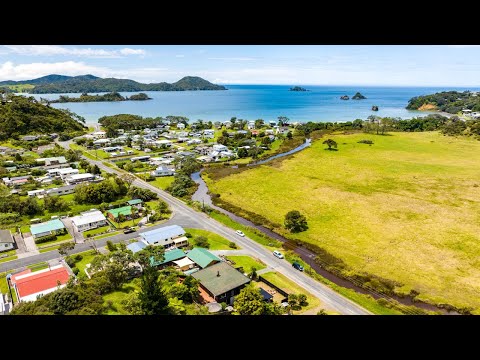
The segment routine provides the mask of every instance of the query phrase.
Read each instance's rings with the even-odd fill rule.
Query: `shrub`
[[[84,257],[80,254],[76,254],[73,258],[74,258],[75,262],[78,262],[82,260],[83,258]]]
[[[237,246],[235,242],[231,241],[229,244],[229,247],[235,249],[237,249]]]
[[[209,248],[210,245],[207,238],[204,236],[197,236],[194,240],[194,242],[196,246],[205,248]]]
[[[92,237],[92,233],[91,235],[90,233],[86,235],[87,238],[91,238]]]
[[[65,258],[65,262],[69,265],[67,266],[71,267],[73,271],[73,267],[74,268],[76,263],[75,259],[71,256],[68,256]]]
[[[106,243],[107,249],[111,252],[116,251],[117,249],[116,245],[114,245],[112,241],[108,240]]]
[[[192,238],[192,234],[188,232],[186,234],[185,232],[185,237],[190,238]]]
[[[371,145],[375,143],[371,140],[361,140],[357,142],[360,143],[369,144]]]
[[[38,244],[44,243],[46,242],[53,241],[57,239],[57,236],[55,235],[50,235],[37,239],[35,239],[35,243]]]
[[[81,271],[76,267],[74,267],[73,266],[72,271],[75,275],[79,275],[77,274]]]

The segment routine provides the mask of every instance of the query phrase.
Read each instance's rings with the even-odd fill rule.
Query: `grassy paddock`
[[[226,256],[227,260],[231,260],[235,263],[234,267],[243,267],[244,272],[249,273],[251,272],[253,267],[255,267],[257,272],[258,271],[266,268],[266,265],[262,262],[249,256]]]
[[[209,231],[198,229],[186,228],[185,231],[191,234],[193,238],[189,238],[189,243],[195,246],[194,238],[198,236],[204,236],[207,238],[210,245],[209,250],[235,250],[229,247],[230,241],[216,234]],[[237,245],[237,249],[241,249],[239,245]]]
[[[173,182],[174,178],[174,176],[165,176],[161,177],[156,177],[154,181],[149,182],[149,184],[161,189],[164,190]]]
[[[282,224],[285,214],[291,210],[298,210],[307,216],[309,227],[307,231],[293,235],[280,228],[275,229],[286,236],[319,246],[346,263],[353,273],[363,271],[396,281],[404,285],[395,289],[399,293],[408,294],[413,290],[421,294],[417,298],[434,303],[445,303],[460,307],[480,308],[480,256],[480,142],[472,139],[447,137],[435,132],[420,133],[394,133],[384,136],[359,133],[350,135],[330,135],[338,144],[338,151],[326,151],[320,140],[310,147],[290,157],[216,180],[205,177],[212,192],[221,194],[222,200],[265,217],[272,223]],[[357,143],[364,139],[373,140],[373,145]]]

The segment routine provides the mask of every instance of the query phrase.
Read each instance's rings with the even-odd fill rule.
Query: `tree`
[[[293,211],[289,211],[285,216],[285,220],[284,223],[285,227],[293,233],[301,232],[307,230],[308,228],[306,217],[296,210],[291,210]]]
[[[209,248],[210,245],[207,238],[204,236],[197,236],[194,240],[195,246],[196,246],[204,248]]]
[[[136,177],[134,175],[130,174],[123,174],[119,177],[123,180],[127,187],[129,189],[132,183],[135,181]]]
[[[140,291],[138,298],[141,310],[144,315],[156,315],[168,313],[168,299],[158,280],[158,271],[155,267],[147,266],[144,270],[141,278]]]
[[[112,241],[108,240],[106,243],[107,249],[111,252],[116,251],[117,249],[116,245],[115,244],[114,245]]]
[[[195,158],[191,157],[186,157],[182,159],[177,163],[177,172],[189,176],[194,173],[200,170],[201,169],[201,165]]]
[[[332,148],[332,147],[336,149],[337,148],[337,144],[334,140],[330,139],[325,140],[322,144],[326,144],[328,146],[328,150],[331,150]]]
[[[278,119],[278,126],[288,126],[290,119],[287,117],[283,116],[279,116]]]
[[[238,157],[240,158],[244,158],[248,156],[248,151],[247,149],[242,147],[243,148],[238,149],[237,154]]]
[[[288,140],[292,139],[293,135],[291,131],[288,131],[286,136]]]
[[[258,119],[256,120],[255,121],[255,129],[259,129],[264,126],[264,120],[262,119]]]
[[[249,277],[253,280],[255,280],[258,276],[256,271],[257,271],[256,267],[252,267],[251,270],[250,274],[249,272]]]
[[[67,242],[59,245],[58,251],[62,256],[66,256],[67,255],[69,251],[73,250],[75,247],[75,243],[73,242]]]
[[[262,315],[264,312],[264,301],[263,297],[260,292],[259,288],[255,287],[256,286],[252,283],[243,288],[237,296],[235,297],[234,304],[235,311],[242,315]]]

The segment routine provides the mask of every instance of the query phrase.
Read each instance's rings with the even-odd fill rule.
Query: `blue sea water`
[[[51,104],[57,108],[67,108],[85,118],[88,123],[96,123],[100,117],[107,115],[124,114],[133,114],[149,117],[173,115],[186,116],[192,121],[199,119],[215,121],[225,121],[234,116],[244,119],[253,120],[261,118],[267,121],[276,120],[278,116],[288,116],[292,122],[321,121],[351,121],[358,118],[365,119],[370,115],[410,118],[414,116],[425,115],[425,112],[411,111],[405,109],[409,99],[415,96],[450,90],[480,90],[463,88],[387,87],[337,86],[302,86],[311,91],[305,92],[295,92],[289,91],[290,86],[270,85],[229,85],[227,91],[198,91],[146,92],[152,100],[142,101],[75,103]],[[346,95],[351,97],[358,91],[368,98],[364,100],[341,100],[339,96]],[[34,94],[36,98],[56,99],[60,94]],[[379,111],[375,112],[371,110],[372,105],[379,106]],[[125,92],[120,94],[129,96],[134,93]],[[71,96],[78,96],[81,94],[65,94]]]

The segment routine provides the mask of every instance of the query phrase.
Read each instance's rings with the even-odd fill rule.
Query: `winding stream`
[[[363,288],[346,279],[326,270],[319,264],[314,261],[316,254],[312,251],[302,246],[298,246],[295,242],[280,235],[261,225],[257,225],[250,221],[213,204],[207,185],[200,175],[203,169],[191,175],[192,180],[199,185],[197,190],[192,196],[192,201],[197,201],[214,209],[228,216],[233,220],[243,225],[254,228],[275,239],[285,244],[284,248],[294,251],[304,261],[308,264],[320,275],[338,285],[355,291],[359,293],[369,295],[376,299],[385,297],[374,291],[370,291]],[[439,311],[447,315],[457,315],[458,313],[454,311],[449,311],[424,302],[415,301],[410,297],[401,297],[392,295],[388,297],[393,299],[404,305],[410,306],[412,305],[422,309],[433,311]],[[311,145],[311,139],[306,139],[306,142],[294,149],[248,165],[249,166],[261,165],[275,159],[293,154],[306,148]]]

